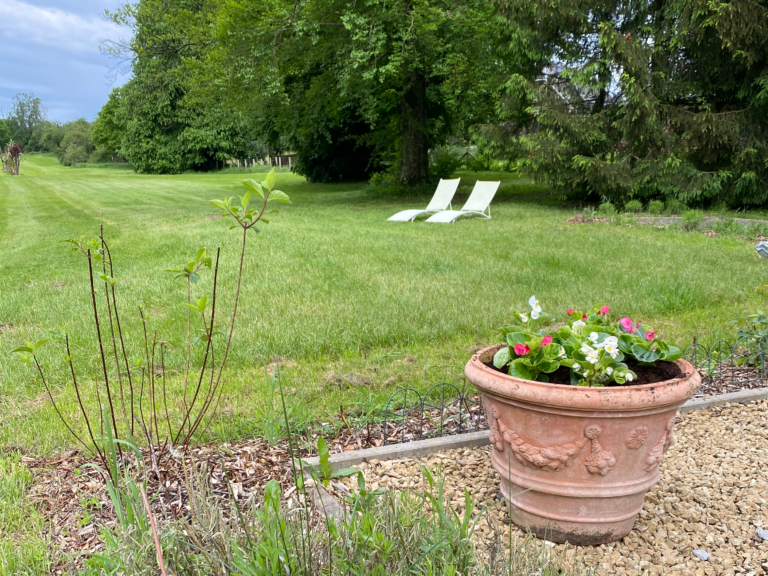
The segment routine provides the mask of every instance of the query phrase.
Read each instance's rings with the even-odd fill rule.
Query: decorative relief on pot
[[[668,423],[665,431],[661,438],[651,450],[645,462],[646,464],[645,471],[652,471],[654,467],[660,464],[664,454],[674,443],[673,432],[675,421],[675,417],[674,416]]]
[[[576,457],[588,442],[591,442],[591,454],[585,463],[588,471],[593,474],[605,475],[616,463],[614,456],[610,452],[603,449],[597,440],[601,433],[601,429],[595,425],[587,426],[584,431],[584,437],[575,442],[548,447],[540,447],[527,443],[516,433],[499,420],[499,414],[495,406],[491,405],[488,410],[490,414],[489,422],[490,432],[490,439],[496,450],[502,452],[508,444],[518,462],[526,466],[546,471],[557,471],[573,464]]]
[[[499,416],[495,407],[492,407],[488,410],[486,410],[486,418],[489,423],[489,438],[495,449],[501,452],[504,450],[504,442],[503,433],[500,429],[500,424],[498,420]],[[490,419],[488,416],[488,412],[490,412]]]
[[[639,426],[630,431],[626,439],[626,444],[628,448],[633,449],[638,449],[642,447],[646,442],[648,437],[649,432],[647,426]]]
[[[591,454],[585,462],[585,466],[590,474],[605,476],[616,463],[616,459],[610,451],[604,450],[597,440],[601,433],[601,429],[595,425],[591,425],[586,427],[584,434],[591,442]]]

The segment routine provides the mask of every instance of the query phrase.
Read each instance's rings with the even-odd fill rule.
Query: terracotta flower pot
[[[596,388],[551,384],[512,377],[487,366],[501,345],[480,350],[465,366],[466,377],[480,390],[493,446],[492,464],[501,477],[501,491],[508,500],[512,522],[546,540],[583,545],[595,545],[619,540],[630,532],[643,505],[645,494],[659,479],[659,466],[664,454],[673,442],[673,428],[678,408],[697,391],[701,383],[700,376],[689,362],[677,360],[684,377],[652,384]]]

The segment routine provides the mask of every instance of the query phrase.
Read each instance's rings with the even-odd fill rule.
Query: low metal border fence
[[[437,383],[422,395],[412,387],[403,388],[394,393],[387,402],[381,427],[381,434],[385,445],[488,429],[479,394],[467,381],[459,385],[446,382]],[[768,337],[743,337],[733,343],[720,339],[708,347],[695,341],[686,349],[683,357],[692,363],[702,376],[703,387],[719,384],[727,386],[751,387],[755,384],[768,385]]]

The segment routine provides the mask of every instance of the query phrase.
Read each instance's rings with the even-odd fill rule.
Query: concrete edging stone
[[[440,437],[403,443],[363,449],[330,455],[330,462],[334,471],[344,468],[355,466],[363,462],[374,460],[388,460],[421,457],[445,450],[489,445],[488,430],[479,431]],[[683,413],[736,403],[743,404],[768,399],[768,387],[723,394],[705,398],[689,400],[678,410]],[[319,457],[306,458],[307,464],[314,467],[319,466]]]

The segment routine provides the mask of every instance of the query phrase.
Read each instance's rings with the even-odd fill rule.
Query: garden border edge
[[[392,460],[425,456],[445,450],[484,446],[490,444],[488,429],[478,431],[387,445],[344,452],[330,455],[330,461],[333,471],[354,466],[372,460]],[[707,398],[689,400],[679,408],[679,412],[683,413],[731,404],[743,404],[768,399],[768,387],[765,387],[712,396]],[[306,464],[312,467],[319,468],[319,457],[306,458]]]

